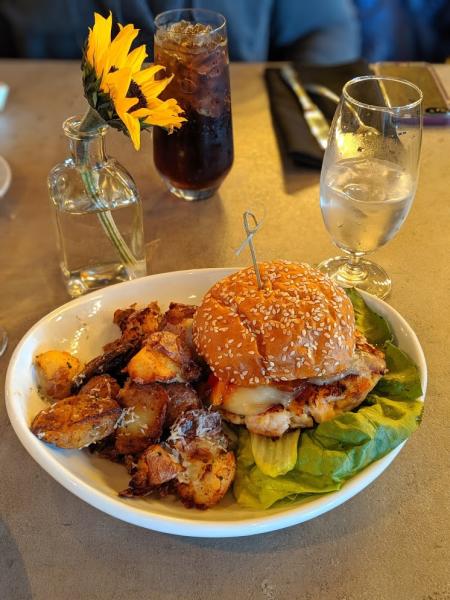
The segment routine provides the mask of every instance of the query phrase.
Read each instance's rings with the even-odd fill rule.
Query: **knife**
[[[331,90],[324,85],[311,83],[308,83],[303,86],[307,92],[325,97],[334,102],[335,104],[339,104],[341,98]]]
[[[303,110],[304,116],[310,130],[322,149],[326,150],[329,131],[329,126],[325,117],[318,107],[313,103],[303,87],[296,72],[291,65],[286,65],[281,68],[281,76],[290,89],[294,92]]]

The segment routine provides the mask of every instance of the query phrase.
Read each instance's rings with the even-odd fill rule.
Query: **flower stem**
[[[89,164],[84,160],[81,172],[81,176],[87,193],[99,210],[97,215],[103,230],[114,247],[117,251],[130,279],[135,279],[138,268],[138,262],[128,246],[116,225],[111,212],[107,207],[101,195]],[[79,127],[80,133],[85,132],[92,132],[105,125],[104,121],[94,109],[89,108],[82,120]]]
[[[112,243],[116,248],[127,269],[133,271],[133,267],[137,261],[123,238],[114,221],[111,211],[105,210],[105,206],[99,194],[91,173],[90,168],[81,170],[81,174],[86,190],[96,205],[100,210],[97,215],[103,229]]]

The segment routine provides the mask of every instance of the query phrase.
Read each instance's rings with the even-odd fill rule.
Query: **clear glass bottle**
[[[71,156],[62,163],[55,166],[49,174],[48,182],[50,197],[54,211],[61,268],[69,294],[74,297],[104,286],[146,275],[146,270],[142,206],[134,181],[128,172],[116,160],[105,156],[104,139],[108,129],[106,125],[89,132],[80,131],[81,118],[71,117],[64,122],[63,131],[68,138]]]

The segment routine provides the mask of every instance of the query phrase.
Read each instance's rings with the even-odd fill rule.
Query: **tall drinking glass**
[[[232,166],[233,158],[233,147],[229,71],[226,25],[225,18],[219,14],[205,9],[176,9],[159,14],[154,21],[156,27],[154,44],[155,62],[166,67],[166,75],[174,74],[174,78],[161,96],[162,99],[175,97],[185,112],[187,120],[180,129],[170,134],[161,128],[155,128],[153,132],[155,165],[171,192],[186,200],[197,200],[209,197],[216,191]]]
[[[321,209],[325,225],[335,244],[343,251],[344,255],[326,260],[318,266],[341,285],[365,290],[383,299],[391,290],[391,279],[381,267],[363,257],[381,247],[394,237],[407,217],[416,191],[422,132],[422,93],[418,87],[407,81],[389,77],[368,76],[355,78],[346,84],[332,124],[321,173],[320,188]]]

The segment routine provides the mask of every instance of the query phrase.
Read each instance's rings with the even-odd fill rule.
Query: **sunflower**
[[[153,126],[162,126],[170,131],[179,127],[186,119],[181,116],[182,110],[174,99],[162,100],[158,97],[171,81],[172,76],[156,80],[155,75],[165,68],[159,65],[142,68],[147,55],[144,44],[131,51],[131,47],[139,32],[133,25],[119,26],[119,33],[111,40],[112,18],[111,12],[107,19],[96,13],[93,28],[89,30],[82,66],[85,95],[90,105],[108,124],[129,134],[137,151],[140,147],[140,131]]]

